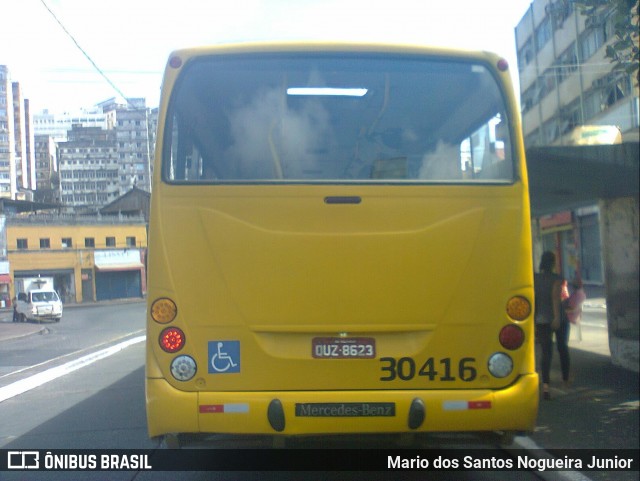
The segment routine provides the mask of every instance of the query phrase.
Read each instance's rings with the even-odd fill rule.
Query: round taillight
[[[531,303],[525,297],[521,296],[514,296],[508,300],[506,308],[507,313],[510,318],[519,321],[525,320],[531,313]]]
[[[191,379],[195,376],[197,370],[197,366],[195,360],[189,356],[184,355],[180,355],[175,358],[171,363],[170,369],[173,376],[179,381],[187,381]]]
[[[184,346],[186,339],[184,334],[182,330],[174,327],[170,327],[163,330],[160,335],[159,340],[160,347],[166,352],[171,353],[177,352]]]
[[[151,318],[156,322],[163,324],[169,323],[174,320],[177,314],[177,307],[175,303],[171,299],[167,298],[158,298],[151,304],[150,313]]]
[[[502,328],[499,334],[499,341],[502,346],[506,349],[513,350],[517,349],[523,344],[525,336],[523,330],[519,326],[511,324],[512,325],[507,325]]]
[[[507,377],[513,370],[513,361],[510,356],[505,353],[498,352],[494,354],[489,358],[488,363],[488,370],[494,377],[501,378]]]
[[[497,67],[499,71],[504,72],[508,70],[509,66],[508,62],[506,59],[502,58],[497,61]]]

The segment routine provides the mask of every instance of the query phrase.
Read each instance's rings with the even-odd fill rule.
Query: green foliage
[[[639,0],[573,0],[584,16],[594,16],[606,9],[615,8],[613,20],[614,24],[615,39],[606,49],[606,57],[616,64],[616,68],[636,76],[636,82],[640,81],[640,50],[638,45],[639,35]]]

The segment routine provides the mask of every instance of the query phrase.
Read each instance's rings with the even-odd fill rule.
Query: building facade
[[[519,73],[523,131],[527,147],[554,145],[571,145],[575,142],[571,135],[578,126],[616,126],[622,134],[622,140],[639,141],[638,86],[632,75],[617,69],[606,56],[606,46],[611,44],[615,37],[615,12],[613,5],[601,8],[597,15],[585,16],[569,0],[535,0],[515,29]]]
[[[54,114],[46,111],[32,116],[28,99],[23,99],[19,82],[12,82],[8,68],[0,65],[0,198],[59,203],[71,209],[97,211],[134,187],[150,192],[155,144],[155,130],[157,123],[157,109],[148,109],[144,98],[122,101],[112,98],[97,105],[94,109],[73,113]]]
[[[34,196],[35,201],[57,204],[61,204],[61,188],[60,175],[58,165],[58,145],[50,135],[35,135],[36,155],[36,190]]]
[[[16,173],[15,168],[16,156],[14,116],[13,107],[13,89],[9,69],[5,65],[0,65],[0,197],[13,199],[16,191]]]
[[[62,204],[69,207],[82,207],[96,209],[114,200],[120,195],[119,170],[119,164],[115,130],[107,130],[97,127],[85,127],[75,124],[68,134],[68,141],[58,143],[59,163],[59,169]]]
[[[12,92],[14,121],[15,157],[16,192],[14,198],[25,199],[30,198],[29,192],[35,190],[35,150],[32,123],[30,114],[29,101],[23,98],[22,90],[19,82],[12,82]]]
[[[145,267],[147,243],[146,224],[143,218],[124,218],[116,216],[90,217],[39,214],[9,216],[5,218],[6,240],[9,275],[13,282],[9,290],[11,298],[32,283],[40,280],[50,282],[66,302],[88,302],[111,299],[144,297],[146,290],[146,272]]]
[[[99,107],[95,107],[90,109],[85,109],[75,112],[68,112],[54,113],[47,110],[33,114],[33,124],[35,134],[42,136],[46,135],[51,137],[57,142],[63,142],[67,140],[67,132],[73,129],[73,125],[81,125],[85,127],[95,127],[104,129],[113,128],[113,116]]]
[[[526,147],[574,145],[584,143],[614,143],[638,140],[639,115],[638,86],[633,76],[617,68],[606,56],[606,48],[615,38],[614,10],[612,5],[601,8],[595,16],[584,16],[570,0],[534,0],[515,30],[519,74],[523,132]],[[569,280],[578,277],[588,284],[602,285],[605,280],[600,240],[600,210],[598,204],[569,211],[558,212],[533,221],[537,224],[533,230],[541,236],[543,249],[556,252],[562,275]]]
[[[128,105],[116,108],[116,129],[119,160],[119,169],[120,189],[123,194],[135,186],[149,192],[151,191],[151,176],[152,154],[154,147],[154,142],[151,128],[150,113],[145,104],[145,99],[129,99]]]

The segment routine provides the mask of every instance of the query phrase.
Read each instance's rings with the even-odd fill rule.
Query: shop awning
[[[95,262],[95,268],[99,271],[103,272],[110,271],[120,271],[139,270],[144,267],[141,262],[135,263],[117,264],[119,263],[106,263],[102,264]]]
[[[0,274],[0,284],[10,284],[11,282],[11,278],[9,274]]]

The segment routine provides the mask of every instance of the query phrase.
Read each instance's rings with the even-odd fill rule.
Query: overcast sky
[[[157,106],[163,68],[170,52],[179,47],[253,40],[309,39],[402,42],[493,51],[505,56],[512,66],[512,76],[517,76],[514,30],[532,0],[396,0],[381,2],[366,0],[90,0],[0,0],[0,13],[4,20],[0,33],[0,63],[8,66],[13,80],[20,83],[34,110],[74,111],[117,95],[47,10],[46,4],[94,62],[125,95],[131,97],[146,97],[148,106]]]

